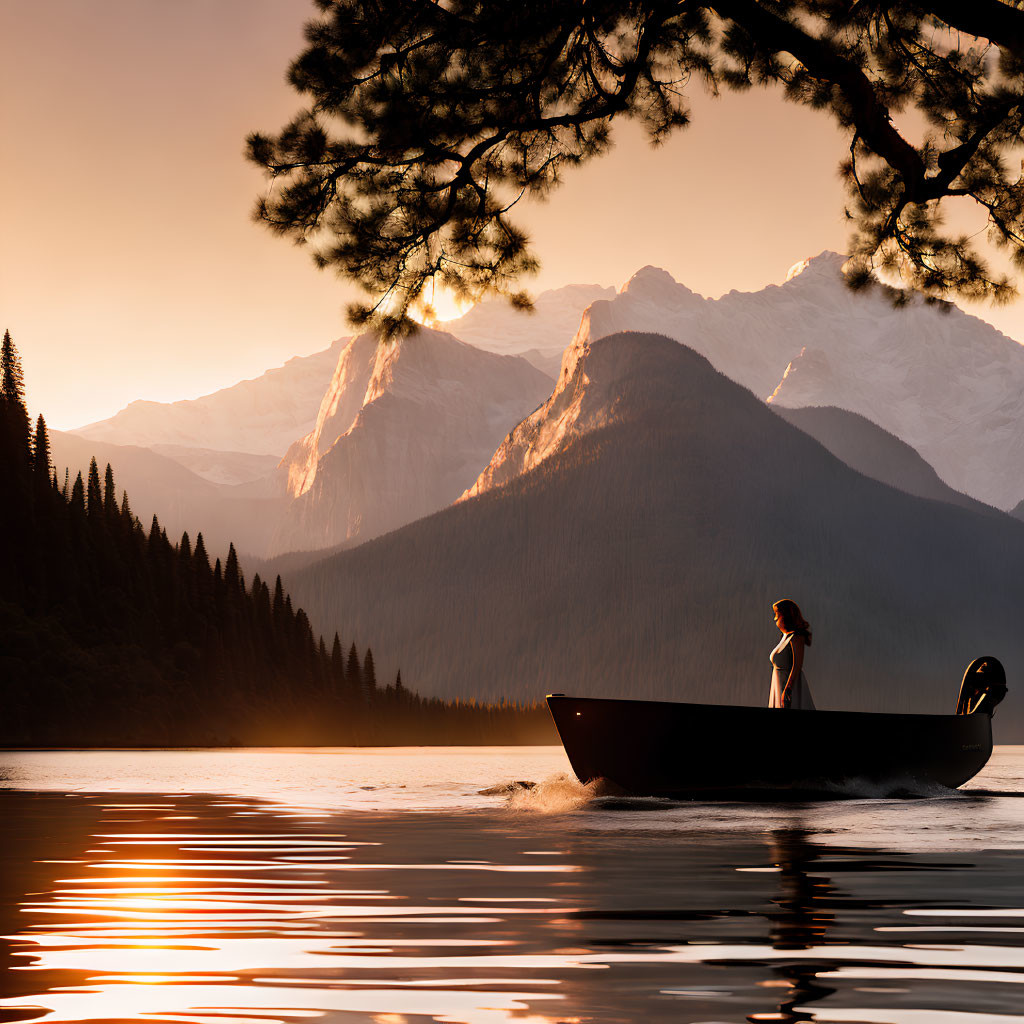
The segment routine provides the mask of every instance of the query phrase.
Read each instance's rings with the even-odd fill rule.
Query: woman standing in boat
[[[783,636],[770,655],[773,670],[768,707],[773,708],[788,708],[814,710],[815,705],[802,670],[805,648],[810,646],[812,641],[810,626],[803,617],[797,604],[788,598],[773,603],[775,622]]]

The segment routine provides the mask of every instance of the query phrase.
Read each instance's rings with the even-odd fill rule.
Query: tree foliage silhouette
[[[1013,280],[991,270],[976,241],[943,225],[949,199],[973,201],[986,217],[989,241],[1024,270],[1024,180],[1009,159],[1024,127],[1024,10],[1003,0],[894,2],[890,0],[641,0],[502,0],[488,4],[469,0],[313,0],[321,15],[306,26],[306,47],[289,68],[289,81],[308,103],[279,134],[250,134],[247,154],[271,179],[254,215],[276,232],[313,246],[314,260],[359,284],[374,300],[350,307],[350,317],[390,336],[410,330],[409,308],[423,302],[433,281],[465,299],[496,291],[526,308],[531,300],[514,282],[538,267],[525,234],[510,220],[510,210],[525,194],[544,195],[561,181],[564,171],[607,152],[615,118],[638,119],[656,144],[689,122],[687,96],[694,88],[743,90],[755,85],[778,85],[789,100],[820,110],[840,125],[850,142],[841,170],[849,195],[851,284],[862,287],[876,270],[897,272],[908,285],[934,298],[954,294],[1005,301],[1015,294]],[[916,139],[897,117],[914,111],[925,127]]]

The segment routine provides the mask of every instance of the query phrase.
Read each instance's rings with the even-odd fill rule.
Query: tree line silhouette
[[[20,358],[8,330],[0,354],[0,742],[12,746],[331,744],[338,745],[551,742],[554,734],[543,705],[491,704],[422,698],[403,685],[401,673],[386,687],[378,682],[370,648],[361,657],[354,641],[346,651],[337,632],[329,648],[285,591],[279,575],[271,586],[257,574],[247,583],[232,544],[223,562],[208,553],[201,533],[172,543],[155,515],[147,529],[132,512],[127,492],[118,497],[111,465],[102,475],[94,457],[85,477],[59,479],[52,465],[46,423],[40,414],[33,432],[27,411]]]

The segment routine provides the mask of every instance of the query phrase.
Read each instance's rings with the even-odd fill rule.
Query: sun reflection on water
[[[854,1021],[872,1024],[942,1024],[947,1007],[972,1008],[955,1024],[1018,1024],[1024,971],[1024,892],[1019,854],[1005,854],[974,875],[975,859],[821,847],[799,824],[719,845],[687,835],[609,827],[608,814],[592,829],[586,817],[524,819],[519,812],[430,815],[283,813],[279,805],[193,796],[117,802],[5,793],[12,844],[0,846],[0,970],[5,970],[0,1021],[178,1021],[194,1024],[316,1020],[386,1024],[563,1024],[690,1021]]]
[[[479,858],[377,862],[378,841],[317,829],[313,818],[285,832],[258,827],[281,818],[280,807],[265,814],[252,805],[182,798],[194,813],[168,814],[178,803],[100,805],[98,826],[81,837],[82,856],[59,861],[79,868],[53,879],[45,891],[29,893],[18,903],[19,930],[4,937],[14,953],[11,967],[39,996],[0,998],[0,1019],[29,1021],[145,1019],[185,1021],[288,1020],[330,1016],[397,1021],[428,1018],[489,1024],[510,1020],[548,1024],[556,1019],[530,1007],[561,1000],[558,977],[543,977],[545,970],[595,969],[569,957],[524,950],[516,936],[496,934],[517,917],[548,918],[574,910],[552,896],[495,895],[487,878],[565,874],[577,869],[568,863],[504,862]],[[424,883],[396,890],[395,883],[454,872],[460,877],[459,892]],[[337,886],[344,872],[373,879],[372,886]],[[231,828],[195,829],[196,822],[223,824],[227,812]]]

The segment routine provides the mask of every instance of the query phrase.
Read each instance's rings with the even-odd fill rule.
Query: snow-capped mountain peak
[[[597,339],[627,331],[661,334],[688,346],[707,358],[716,369],[778,407],[833,406],[859,414],[906,442],[926,459],[948,485],[983,502],[1008,510],[1024,498],[1024,347],[961,309],[912,301],[898,308],[884,287],[853,291],[844,282],[842,254],[827,251],[793,265],[783,285],[770,285],[757,292],[730,292],[715,300],[702,298],[656,267],[643,267],[613,298],[596,301],[585,311],[573,342],[564,352],[549,425],[556,423],[572,403],[565,390],[573,380],[581,354]],[[538,448],[516,456],[520,472],[537,463],[543,452]],[[509,474],[491,467],[471,490],[483,489]]]
[[[830,250],[824,250],[816,256],[807,258],[792,265],[786,275],[784,283],[788,283],[805,274],[818,275],[834,280],[840,278],[843,272],[843,267],[849,258]]]

